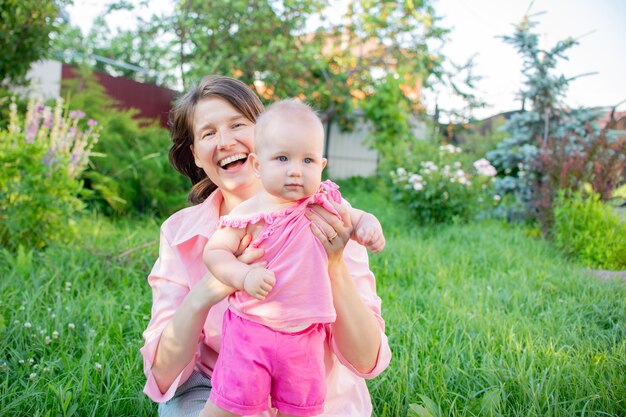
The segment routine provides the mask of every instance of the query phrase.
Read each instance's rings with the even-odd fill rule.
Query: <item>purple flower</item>
[[[93,127],[99,124],[98,123],[96,120],[90,118],[87,123],[89,125],[87,126]]]
[[[56,155],[56,151],[52,148],[48,150],[42,161],[42,163],[46,166],[51,166],[54,161]]]
[[[37,134],[39,128],[38,123],[38,119],[37,121],[29,124],[25,133],[25,141],[28,143],[34,143],[35,138]]]

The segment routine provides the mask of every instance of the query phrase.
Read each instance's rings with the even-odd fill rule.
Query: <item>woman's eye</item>
[[[244,126],[244,124],[242,123],[237,123],[233,125],[233,128],[238,128]]]
[[[209,138],[213,137],[215,133],[213,132],[206,132],[202,134],[202,138],[205,139],[205,138]]]
[[[313,162],[313,159],[312,158],[308,158],[308,157],[304,159],[304,162],[307,164],[309,164]]]
[[[287,161],[287,157],[285,156],[278,156],[278,158],[277,159],[282,162],[286,162]]]

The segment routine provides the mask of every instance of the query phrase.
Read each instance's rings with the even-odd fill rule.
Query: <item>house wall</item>
[[[50,60],[46,60],[33,63],[26,77],[30,85],[23,87],[11,87],[11,91],[23,97],[29,97],[40,98],[44,100],[55,99],[60,96],[62,66],[61,62]]]
[[[338,125],[334,123],[331,124],[327,153],[327,170],[329,178],[334,179],[341,179],[356,176],[369,176],[375,173],[377,166],[378,152],[371,149],[365,144],[366,139],[372,130],[371,125],[361,117],[356,121],[354,130],[350,132],[341,132]]]

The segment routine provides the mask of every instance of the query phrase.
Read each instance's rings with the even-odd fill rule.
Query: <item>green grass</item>
[[[354,206],[376,213],[384,224],[389,244],[382,254],[371,257],[393,354],[391,367],[370,383],[376,417],[429,416],[626,416],[626,289],[622,282],[603,283],[581,272],[581,266],[566,260],[550,244],[529,236],[524,229],[491,222],[423,228],[411,222],[406,211],[387,201],[380,193],[369,193],[378,184],[346,182],[341,189]],[[158,222],[150,219],[116,222],[92,216],[81,221],[82,237],[71,247],[52,247],[44,252],[0,253],[0,416],[138,416],[156,415],[156,407],[141,392],[144,382],[139,351],[151,304],[150,290],[145,279],[156,257],[156,243],[119,258],[119,254],[158,238]]]

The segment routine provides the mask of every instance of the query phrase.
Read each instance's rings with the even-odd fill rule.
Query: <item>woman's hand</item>
[[[311,229],[313,233],[320,241],[328,254],[329,264],[338,261],[342,261],[343,251],[353,231],[353,227],[348,210],[345,206],[339,204],[332,201],[331,202],[341,217],[341,220],[335,215],[318,205],[311,205],[306,213],[307,218],[311,221]]]

